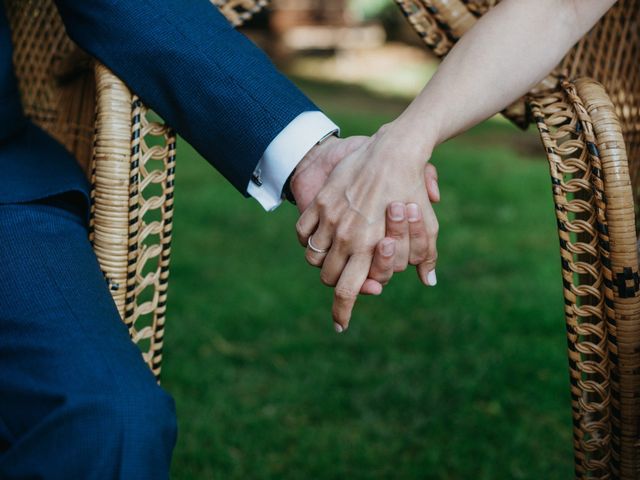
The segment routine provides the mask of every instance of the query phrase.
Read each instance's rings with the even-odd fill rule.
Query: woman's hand
[[[378,243],[368,277],[362,286],[359,294],[370,295],[379,295],[394,273],[407,269],[411,255],[426,241],[427,234],[421,212],[411,207],[408,212],[404,204],[399,203],[387,208],[386,237]],[[299,164],[291,181],[291,188],[298,208],[301,214],[306,210],[325,183],[333,170],[340,161],[366,143],[370,138],[361,136],[342,139],[332,137],[312,149]],[[439,203],[440,197],[436,167],[428,163],[423,175],[429,199],[433,203]]]
[[[297,226],[298,235],[302,245],[309,246],[309,238],[315,249],[307,248],[307,260],[313,265],[322,266],[321,279],[326,285],[335,286],[333,317],[338,329],[346,330],[355,300],[369,273],[377,246],[385,235],[385,214],[388,206],[394,203],[404,204],[414,221],[409,223],[424,222],[425,238],[420,242],[415,243],[409,253],[409,262],[418,266],[419,275],[424,284],[435,283],[437,221],[426,193],[424,176],[425,162],[429,157],[428,153],[403,142],[403,133],[392,125],[386,126],[337,165],[315,199],[299,219]]]

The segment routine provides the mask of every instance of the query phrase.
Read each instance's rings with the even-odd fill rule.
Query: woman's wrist
[[[384,125],[377,131],[374,137],[382,149],[388,149],[390,155],[398,161],[407,162],[417,165],[423,165],[430,160],[431,156],[436,144],[435,139],[435,132],[426,125],[423,129],[421,123],[402,116],[392,122]]]

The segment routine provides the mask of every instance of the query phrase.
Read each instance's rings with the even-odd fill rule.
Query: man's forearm
[[[318,110],[314,104],[274,67],[271,61],[245,36],[236,31],[209,0],[141,0],[135,1],[95,0],[88,2],[73,0],[54,0],[70,36],[79,46],[106,65],[134,91],[241,192],[247,194],[247,186],[261,157],[275,137],[302,113]]]
[[[423,91],[394,124],[395,128],[419,142],[418,147],[427,158],[435,146],[464,131],[503,109],[531,89],[555,67],[566,53],[616,1],[610,0],[505,0],[485,15],[454,47]]]

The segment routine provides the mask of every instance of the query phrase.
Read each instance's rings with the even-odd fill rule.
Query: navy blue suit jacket
[[[82,48],[105,64],[231,182],[244,195],[254,169],[270,142],[300,113],[318,108],[277,71],[267,57],[243,35],[237,32],[208,0],[55,0],[70,37]],[[3,5],[0,1],[0,165],[4,177],[0,184],[0,203],[33,200],[69,190],[87,191],[87,185],[82,173],[65,149],[23,117],[11,62],[11,40]]]

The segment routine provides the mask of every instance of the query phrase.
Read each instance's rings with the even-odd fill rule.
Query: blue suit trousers
[[[129,338],[127,330],[119,317],[88,240],[86,223],[86,201],[80,194],[71,192],[60,196],[28,203],[0,204],[0,479],[168,479],[171,455],[176,439],[176,420],[173,400],[157,383]]]

